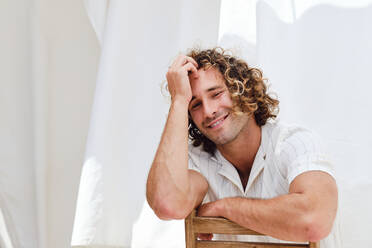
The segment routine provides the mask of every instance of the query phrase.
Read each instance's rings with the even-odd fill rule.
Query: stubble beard
[[[224,127],[225,131],[221,134],[215,135],[205,133],[204,135],[209,139],[217,146],[221,146],[230,143],[236,139],[247,124],[248,122],[249,117],[248,117],[244,115],[238,115],[231,113],[230,113],[228,117],[230,123],[225,123],[229,125]]]

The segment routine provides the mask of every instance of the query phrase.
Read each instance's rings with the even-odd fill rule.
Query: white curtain
[[[227,45],[231,45],[251,64],[260,67],[268,79],[271,91],[277,93],[280,101],[280,120],[289,123],[297,123],[317,131],[325,140],[334,163],[338,181],[340,197],[339,201],[341,226],[341,236],[344,248],[365,247],[371,242],[370,230],[372,230],[372,202],[369,198],[372,194],[371,161],[369,154],[372,150],[372,134],[369,130],[372,123],[372,118],[369,114],[372,108],[371,94],[372,90],[372,76],[369,72],[370,60],[372,53],[372,30],[370,26],[372,22],[372,1],[340,1],[326,0],[308,1],[286,0],[279,1],[264,0],[260,1],[222,1],[219,41]]]
[[[372,6],[369,1],[298,1],[294,0],[270,1],[222,1],[220,17],[219,4],[214,1],[159,1],[155,3],[148,1],[104,1],[86,0],[87,9],[102,46],[101,58],[85,163],[82,174],[72,241],[72,246],[93,247],[184,247],[183,223],[178,221],[164,222],[156,219],[144,200],[146,176],[159,140],[166,116],[167,104],[160,92],[160,86],[168,66],[177,53],[202,41],[202,45],[214,45],[219,36],[219,44],[234,51],[253,65],[262,68],[271,85],[270,89],[278,94],[280,102],[280,120],[300,124],[316,131],[325,138],[336,167],[340,192],[341,228],[344,247],[366,247],[371,241],[369,233],[372,228],[372,203],[368,196],[372,195],[371,163],[368,155],[372,148],[372,136],[369,130],[372,120],[369,114],[371,107],[372,76],[368,73],[372,52],[371,37]]]
[[[33,46],[30,35],[33,29],[29,11],[33,6],[32,1],[24,0],[17,1],[0,1],[0,89],[0,208],[0,248],[17,248],[22,247],[39,248],[37,209],[38,206],[35,181],[38,176],[35,172],[36,166],[34,153],[36,140],[34,134],[35,129],[33,111],[34,103],[33,86],[33,70],[31,56]]]
[[[168,106],[168,99],[161,95],[161,85],[165,78],[165,74],[171,62],[179,52],[196,45],[216,45],[219,19],[219,1],[210,0],[206,1],[174,1],[170,0],[156,1],[125,1],[121,0],[111,1],[99,1],[87,0],[86,4],[88,12],[101,43],[101,57],[85,161],[81,179],[72,242],[72,246],[96,247],[174,247],[183,244],[183,239],[174,239],[167,231],[181,233],[183,222],[160,222],[145,204],[145,185],[148,171],[157,147],[166,117]],[[165,243],[157,245],[157,238],[162,239]]]
[[[338,177],[340,193],[341,234],[344,247],[366,247],[372,240],[369,233],[372,228],[372,202],[369,198],[372,194],[371,161],[369,154],[372,150],[372,134],[369,130],[372,125],[372,118],[369,114],[372,108],[371,94],[372,90],[372,76],[369,72],[372,53],[372,31],[371,27],[372,19],[372,5],[355,1],[353,5],[342,5],[336,1],[319,1],[313,5],[306,5],[300,1],[293,1],[290,12],[279,11],[269,2],[262,1],[257,4],[257,44],[258,62],[268,77],[281,102],[281,118],[287,122],[302,124],[318,132],[326,141],[333,159]]]

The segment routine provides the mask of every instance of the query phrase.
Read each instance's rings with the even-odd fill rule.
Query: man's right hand
[[[184,101],[188,104],[192,97],[192,93],[189,78],[189,73],[197,74],[197,70],[198,66],[197,62],[192,58],[188,56],[181,54],[175,60],[170,67],[166,75],[167,80],[168,84],[168,89],[170,93],[172,100],[173,101],[177,99]]]
[[[204,177],[199,173],[193,170],[188,170],[188,106],[192,96],[189,75],[194,78],[198,76],[198,65],[195,60],[190,57],[183,55],[179,55],[170,67],[167,73],[168,89],[172,98],[172,102],[160,143],[158,148],[148,176],[146,191],[146,195],[148,203],[158,217],[165,220],[170,219],[183,219],[187,217],[189,213],[201,203],[208,189],[208,183]]]

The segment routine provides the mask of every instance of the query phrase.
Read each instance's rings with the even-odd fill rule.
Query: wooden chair
[[[186,248],[287,248],[302,248],[306,247],[311,248],[320,248],[319,243],[310,242],[307,244],[281,243],[253,242],[229,241],[215,241],[197,240],[197,234],[200,233],[228,234],[237,235],[264,235],[242,227],[235,223],[224,218],[208,217],[196,217],[196,210],[193,210],[190,214],[185,220],[185,228]]]

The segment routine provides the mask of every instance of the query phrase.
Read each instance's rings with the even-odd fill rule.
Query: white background
[[[21,243],[13,247],[50,247],[57,248],[70,246],[79,183],[84,157],[101,53],[99,41],[104,42],[104,32],[98,32],[98,40],[82,1],[64,0],[0,0],[0,203],[1,210],[13,212],[13,224],[8,228],[16,230]],[[370,154],[372,150],[371,115],[372,100],[370,100],[372,80],[370,73],[371,43],[371,5],[369,1],[315,1],[306,5],[300,1],[262,1],[258,6],[257,24],[255,19],[256,1],[236,1],[222,1],[219,35],[221,44],[234,47],[251,64],[261,66],[281,101],[281,120],[302,124],[317,131],[325,138],[336,163],[342,191],[341,206],[343,210],[343,234],[345,247],[362,247],[371,241],[370,235],[372,216],[369,212],[372,203],[369,197],[372,193]],[[165,116],[161,116],[155,128],[160,129]],[[102,30],[103,22],[95,25],[96,30]],[[246,20],[246,24],[238,28],[240,19]],[[238,3],[248,8],[246,16],[243,7],[237,8]],[[147,211],[142,211],[142,217],[146,218]],[[106,1],[100,1],[104,10]],[[155,234],[147,233],[149,239]],[[0,228],[0,233],[7,231]]]
[[[99,46],[82,1],[70,0],[61,1],[57,0],[0,0],[0,152],[0,197],[9,199],[8,205],[14,213],[17,229],[22,237],[22,247],[39,248],[45,247],[62,248],[69,247],[71,236],[81,169],[83,162],[91,109],[93,100],[99,56]],[[37,246],[38,233],[41,239]]]

